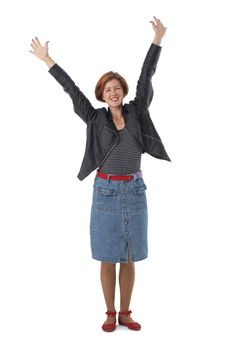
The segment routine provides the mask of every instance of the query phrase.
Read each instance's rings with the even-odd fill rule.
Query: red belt
[[[97,176],[100,178],[108,180],[113,180],[124,181],[128,181],[134,178],[134,176],[130,175],[114,175],[106,174],[98,172],[97,171]]]

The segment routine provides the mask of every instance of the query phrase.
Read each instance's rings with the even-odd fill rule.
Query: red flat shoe
[[[120,325],[128,327],[128,329],[136,331],[139,331],[141,329],[141,325],[139,323],[135,322],[126,322],[122,321],[120,317],[121,315],[130,316],[130,314],[133,312],[130,310],[126,311],[119,312],[118,318],[118,322]]]
[[[115,317],[115,321],[112,323],[104,323],[102,326],[103,331],[107,332],[111,332],[115,330],[116,326],[116,311],[107,311],[106,314],[109,317]]]

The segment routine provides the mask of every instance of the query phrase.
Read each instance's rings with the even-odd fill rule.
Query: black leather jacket
[[[110,109],[102,108],[95,109],[86,97],[75,84],[65,71],[56,63],[49,71],[52,75],[62,86],[72,99],[74,110],[83,120],[87,125],[87,135],[85,152],[80,170],[78,176],[81,181],[101,165],[118,142],[119,138],[116,127],[112,119]],[[157,64],[161,51],[161,47],[154,44],[151,44],[143,64],[140,76],[137,85],[135,100],[123,105],[123,114],[126,126],[129,131],[142,146],[144,151],[157,158],[171,161],[154,126],[148,110],[150,104],[153,96],[152,77],[155,72]]]

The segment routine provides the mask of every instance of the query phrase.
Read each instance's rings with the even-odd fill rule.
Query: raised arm
[[[29,50],[32,54],[46,63],[49,68],[49,72],[57,81],[63,88],[66,93],[68,93],[73,102],[74,112],[79,115],[86,124],[90,120],[95,116],[96,111],[93,107],[89,101],[79,88],[65,71],[57,64],[55,62],[49,55],[48,44],[49,43],[47,40],[44,46],[42,45],[37,37],[31,41],[31,46],[32,50]]]
[[[161,44],[163,36],[165,35],[166,29],[160,20],[155,17],[154,16],[154,20],[149,22],[152,23],[152,26],[155,34],[153,42],[150,47],[145,59],[142,67],[140,76],[137,85],[136,94],[134,102],[137,106],[144,109],[148,109],[153,97],[153,93],[152,78],[156,70],[157,64],[161,51]]]

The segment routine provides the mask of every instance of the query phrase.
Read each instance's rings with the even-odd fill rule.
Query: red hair
[[[110,72],[105,73],[98,81],[95,88],[95,95],[97,100],[103,102],[104,102],[103,97],[102,98],[103,94],[104,88],[107,82],[111,81],[109,80],[117,79],[121,84],[123,90],[124,96],[126,96],[128,92],[128,85],[126,81],[119,73],[111,71],[108,71]]]

